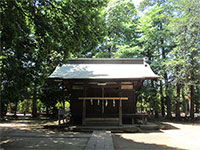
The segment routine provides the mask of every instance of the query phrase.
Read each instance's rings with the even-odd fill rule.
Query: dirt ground
[[[46,120],[42,121],[36,120],[12,120],[8,121],[0,122],[0,150],[23,150],[34,149],[43,150],[69,149],[67,150],[76,149],[85,149],[88,141],[92,133],[80,132],[71,132],[64,130],[63,131],[64,127],[56,128],[51,128],[56,125],[57,125],[57,121],[50,121]],[[163,149],[177,149],[200,150],[200,124],[193,125],[189,124],[184,124],[164,122],[169,125],[173,128],[169,130],[158,130],[150,131],[152,130],[145,131],[141,133],[112,133],[114,148],[117,149],[125,149],[129,150],[135,149],[139,150],[152,149],[162,150]]]
[[[67,150],[76,149],[84,149],[91,135],[91,133],[70,132],[66,130],[64,130],[64,126],[59,127],[61,128],[52,128],[57,125],[57,121],[50,121],[28,120],[10,120],[12,121],[1,122],[0,125],[0,150],[30,150],[28,149],[37,150],[58,150],[69,149]]]
[[[113,134],[113,138],[114,148],[117,149],[156,149],[158,150],[163,149],[167,149],[171,150],[175,149],[194,150],[200,150],[200,124],[193,125],[187,124],[170,123],[168,122],[164,124],[168,124],[173,127],[174,127],[174,129],[166,130],[153,131],[149,131],[145,133],[129,133]]]

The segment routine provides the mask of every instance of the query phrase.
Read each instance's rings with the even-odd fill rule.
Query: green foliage
[[[187,0],[180,0],[173,2],[173,8],[176,12],[171,19],[169,26],[171,32],[175,35],[174,40],[176,47],[172,49],[172,50],[169,54],[172,61],[165,62],[166,68],[170,73],[171,80],[173,83],[177,83],[187,90],[190,91],[188,95],[190,95],[190,117],[194,119],[194,103],[198,104],[200,101],[199,96],[197,97],[195,96],[198,95],[198,90],[200,86],[200,71],[199,73],[200,67],[200,31],[199,32],[200,24],[200,4],[198,0],[191,1]]]
[[[108,4],[108,6],[104,9],[103,14],[105,18],[106,28],[105,27],[106,35],[102,43],[99,43],[99,46],[90,53],[90,56],[97,57],[114,57],[115,53],[117,53],[120,48],[125,46],[129,47],[136,44],[135,37],[136,39],[137,34],[135,31],[136,27],[136,23],[138,18],[137,11],[132,0],[120,1],[122,0],[111,0]]]
[[[199,89],[200,74],[199,73],[199,44],[199,27],[200,23],[198,18],[200,18],[199,13],[200,4],[196,0],[191,2],[187,0],[170,1],[166,0],[143,0],[140,5],[140,10],[144,10],[144,15],[139,18],[137,25],[136,32],[138,32],[140,36],[137,39],[137,45],[130,46],[130,45],[117,46],[118,50],[115,54],[115,57],[131,57],[135,56],[148,58],[146,60],[150,63],[153,70],[162,77],[160,85],[156,84],[151,84],[144,88],[145,89],[140,89],[141,99],[145,99],[149,103],[151,107],[159,109],[161,104],[164,112],[164,105],[167,104],[167,108],[175,110],[176,102],[180,102],[180,96],[178,100],[175,86],[177,83],[186,85],[195,85],[193,99],[195,99],[195,93],[198,93],[196,89]],[[156,90],[152,93],[150,89],[159,89],[160,91]],[[168,102],[164,102],[167,96],[169,96]],[[147,97],[142,94],[152,95]],[[156,99],[156,95],[160,95]],[[184,89],[187,91],[189,87],[188,88]],[[164,101],[161,103],[161,99]],[[191,93],[187,93],[187,95]],[[151,102],[149,98],[152,100]],[[149,89],[150,91],[146,90]]]
[[[139,10],[145,11],[151,9],[151,7],[155,6],[156,4],[160,6],[162,6],[166,4],[170,4],[167,2],[170,0],[145,0],[141,1],[141,2],[139,6]]]
[[[70,102],[69,101],[65,101],[64,108],[69,109],[70,107]],[[57,104],[55,106],[59,109],[61,107],[63,107],[63,102],[57,102]]]
[[[28,100],[22,100],[24,101],[19,101],[17,107],[17,112],[21,113],[25,113],[23,112],[27,113],[31,113],[32,111],[32,107],[31,109],[32,105],[32,101]],[[38,106],[38,108],[40,107],[42,106]]]
[[[200,16],[199,12],[200,12],[200,2],[195,0],[191,2],[187,0],[181,0],[177,2],[174,2],[174,6],[176,10],[177,14],[172,18],[170,23],[168,27],[172,29],[171,31],[175,34],[175,38],[174,38],[176,46],[170,53],[170,55],[172,59],[170,61],[166,62],[166,68],[170,71],[171,71],[172,78],[174,82],[178,82],[182,84],[190,84],[199,85],[200,77],[200,71],[199,73],[200,67],[199,63],[200,48],[199,50],[200,42],[200,30],[199,32],[200,25],[200,19],[199,21]]]
[[[24,98],[24,94],[27,88],[31,88],[32,94],[37,94],[38,90],[45,81],[45,80],[58,64],[64,63],[68,57],[75,56],[88,50],[94,48],[101,39],[104,34],[104,20],[101,14],[101,10],[107,2],[103,0],[98,1],[84,0],[72,1],[64,0],[60,1],[56,0],[36,0],[32,1],[26,0],[19,1],[15,0],[1,0],[1,23],[0,27],[1,39],[0,67],[1,69],[0,73],[1,79],[1,109],[6,103],[17,101]]]
[[[136,57],[142,58],[143,56],[140,52],[140,47],[138,46],[131,47],[128,45],[124,45],[122,46],[116,46],[118,50],[115,54],[114,52],[114,57],[117,58],[132,58],[138,56]]]
[[[48,79],[42,87],[41,90],[40,98],[41,102],[43,102],[46,106],[51,107],[60,106],[59,104],[63,103],[63,101],[69,101],[69,94],[67,90],[67,88],[66,90],[62,83],[49,80]]]
[[[136,94],[138,101],[136,102],[140,103],[140,106],[138,107],[141,107],[141,105],[146,105],[146,107],[148,106],[149,107],[145,109],[149,110],[148,111],[152,110],[155,111],[159,111],[160,109],[160,101],[161,97],[160,93],[158,93],[156,88],[151,87],[147,81],[144,86],[138,91],[137,90]]]
[[[164,8],[161,6],[156,5],[150,9],[146,14],[139,19],[139,23],[137,27],[138,32],[142,33],[141,34],[141,38],[140,36],[139,41],[141,46],[140,53],[145,57],[152,63],[154,59],[157,59],[158,61],[163,57],[165,58],[170,49],[169,40],[170,38],[168,32],[169,34],[169,30],[167,29],[168,21],[169,23],[168,17],[165,13],[164,15]]]

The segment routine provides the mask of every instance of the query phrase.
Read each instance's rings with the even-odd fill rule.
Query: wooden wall
[[[137,112],[136,111],[136,105],[135,90],[138,85],[136,84],[140,82],[132,81],[108,81],[110,80],[102,81],[82,81],[73,80],[71,81],[65,81],[64,83],[65,85],[69,90],[71,94],[70,101],[70,106],[72,117],[72,121],[77,123],[81,123],[82,115],[82,101],[77,98],[82,97],[128,97],[128,101],[124,100],[122,103],[122,114],[133,113]],[[87,100],[86,103],[86,117],[104,117],[102,118],[111,117],[118,117],[119,115],[119,101],[115,100],[115,105],[114,107],[113,100],[108,100],[108,104],[106,107],[105,104],[106,102],[104,100],[104,113],[102,113],[102,102],[101,100],[98,106],[98,100],[93,100],[92,104],[91,101]],[[106,83],[106,85],[99,85],[97,84],[102,84],[100,83]],[[103,93],[102,95],[102,91],[104,91]]]

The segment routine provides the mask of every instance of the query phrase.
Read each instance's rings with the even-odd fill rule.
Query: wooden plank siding
[[[94,81],[88,80],[66,80],[68,81],[64,81],[64,83],[67,88],[70,92],[71,93],[70,102],[70,106],[72,118],[72,121],[79,123],[85,124],[86,117],[87,118],[119,118],[121,125],[123,119],[122,117],[124,113],[135,113],[136,111],[136,104],[135,91],[138,87],[139,83],[141,84],[142,81],[124,80],[119,80],[121,81],[115,80],[92,80]],[[126,85],[128,89],[121,88],[122,85]],[[73,85],[77,85],[75,89],[73,89]],[[81,88],[77,88],[77,86],[81,86]],[[131,89],[129,85],[133,86],[132,87]],[[121,102],[121,106],[120,108],[120,104]],[[86,108],[86,110],[82,109]]]

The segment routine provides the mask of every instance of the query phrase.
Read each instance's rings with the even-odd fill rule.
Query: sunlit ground
[[[162,145],[166,146],[166,148],[169,147],[171,147],[179,149],[198,150],[200,150],[200,125],[197,124],[195,125],[180,124],[174,123],[167,123],[178,129],[162,130],[160,130],[160,132],[139,133],[134,133],[136,134],[129,133],[117,134],[115,135],[119,135],[124,141],[124,139],[131,140],[135,142],[147,144]],[[116,138],[115,141],[116,144],[120,144],[120,138]],[[123,147],[123,143],[121,143],[121,148]]]

